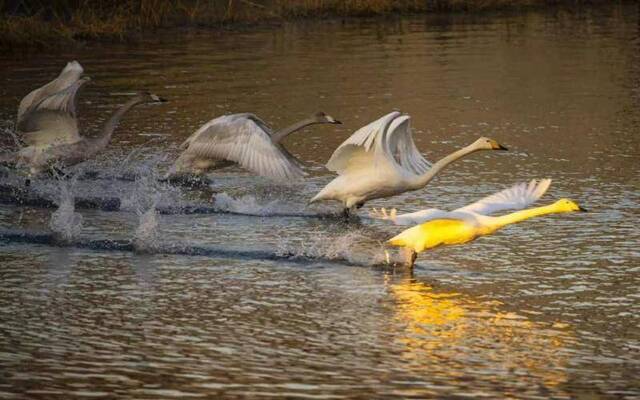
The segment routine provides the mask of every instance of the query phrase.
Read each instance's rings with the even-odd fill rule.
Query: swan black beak
[[[588,209],[587,209],[583,207],[579,206],[578,211],[583,212],[589,212]]]
[[[508,151],[508,148],[500,144],[499,144],[497,149],[496,150]]]
[[[332,124],[342,124],[342,122],[338,120],[333,120]]]
[[[151,94],[151,97],[154,102],[158,102],[163,103],[168,101],[168,100],[162,97],[158,96],[154,94]]]

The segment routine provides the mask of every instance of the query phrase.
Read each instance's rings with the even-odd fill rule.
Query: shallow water
[[[279,186],[233,168],[213,177],[220,208],[242,214],[157,215],[151,207],[189,202],[207,205],[210,194],[187,193],[153,183],[153,170],[143,182],[78,181],[72,190],[80,194],[117,195],[126,202],[125,212],[79,211],[83,218],[74,239],[136,239],[147,252],[178,244],[279,255],[289,259],[141,254],[25,244],[0,243],[0,398],[163,398],[196,397],[391,398],[395,397],[638,398],[640,369],[640,179],[640,16],[637,4],[566,12],[311,22],[233,33],[188,32],[163,34],[133,45],[87,45],[85,49],[5,56],[0,61],[0,120],[12,121],[20,98],[55,75],[68,59],[78,59],[93,80],[80,95],[81,122],[86,132],[94,133],[126,93],[145,88],[170,99],[166,105],[141,107],[126,115],[107,154],[86,168],[116,173],[139,165],[163,167],[175,157],[178,144],[203,123],[222,113],[253,111],[277,128],[320,109],[343,121],[345,125],[313,127],[288,138],[285,146],[310,165],[311,177],[303,183]],[[417,144],[432,161],[484,134],[511,148],[510,153],[479,153],[457,163],[423,190],[368,204],[410,211],[428,207],[456,208],[518,181],[547,177],[554,179],[545,201],[573,197],[593,212],[533,219],[467,245],[440,249],[420,255],[414,275],[377,266],[382,257],[380,243],[400,229],[367,218],[347,226],[332,218],[310,218],[304,215],[337,211],[335,204],[306,209],[305,203],[332,175],[321,168],[335,147],[355,129],[395,108],[411,114]],[[1,205],[0,228],[48,232],[52,211]],[[122,161],[135,147],[140,150],[123,168]]]

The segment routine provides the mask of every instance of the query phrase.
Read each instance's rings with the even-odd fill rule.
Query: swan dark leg
[[[404,254],[405,266],[411,269],[413,269],[415,261],[417,257],[417,253],[412,249],[408,248],[403,248],[402,251]]]
[[[47,170],[43,171],[46,173],[56,180],[61,180],[67,178],[68,176],[62,169],[56,166],[49,166]]]
[[[343,221],[348,222],[350,218],[350,208],[344,208],[342,212]]]
[[[53,172],[53,176],[59,179],[61,178],[64,179],[68,177],[68,176],[63,170],[58,167],[54,166],[52,166],[51,169]]]

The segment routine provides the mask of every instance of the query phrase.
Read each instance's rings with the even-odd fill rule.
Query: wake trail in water
[[[322,251],[290,253],[281,249],[275,252],[264,250],[251,250],[247,249],[239,250],[216,247],[192,246],[184,244],[173,244],[154,242],[158,245],[151,248],[146,248],[143,252],[147,254],[159,254],[224,258],[248,260],[268,260],[299,264],[311,264],[320,262],[339,265],[373,267],[373,266],[388,267],[384,260],[377,257],[367,259],[348,256],[342,250],[326,253]],[[140,252],[135,242],[130,240],[111,240],[107,239],[85,240],[77,238],[62,244],[53,233],[18,231],[0,231],[0,244],[34,244],[61,247],[59,246],[101,251]]]
[[[280,199],[270,199],[262,200],[253,195],[245,195],[238,197],[233,197],[225,192],[215,194],[215,200],[213,204],[214,209],[221,213],[226,213],[251,216],[270,217],[270,216],[291,217],[313,217],[317,218],[328,217],[336,217],[336,214],[328,212],[321,213],[305,210],[305,205],[295,203]]]
[[[246,195],[236,198],[224,193],[216,195],[213,203],[196,203],[183,201],[181,196],[172,190],[161,190],[156,187],[163,184],[148,178],[138,178],[135,182],[135,186],[127,191],[120,197],[105,197],[74,195],[74,205],[76,209],[83,209],[98,210],[107,212],[130,211],[137,211],[143,202],[155,193],[162,191],[161,199],[156,207],[157,213],[162,215],[191,214],[225,214],[267,217],[333,218],[340,218],[337,213],[329,211],[314,212],[304,210],[304,205],[292,203],[276,199],[262,202],[252,195]],[[45,194],[42,190],[35,191],[24,187],[0,184],[0,203],[42,208],[57,208],[58,204],[54,201],[49,193]]]
[[[357,230],[338,235],[321,232],[304,239],[281,238],[277,246],[276,254],[293,258],[333,260],[340,261],[345,261],[351,264],[372,266],[386,264],[387,258],[380,242],[379,248],[371,248],[372,239],[363,231]]]

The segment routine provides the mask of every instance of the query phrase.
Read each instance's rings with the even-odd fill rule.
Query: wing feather
[[[413,174],[421,174],[427,171],[431,165],[418,150],[413,139],[408,116],[403,116],[398,112],[392,112],[359,129],[336,149],[327,164],[327,168],[340,174],[351,168],[357,168],[379,166],[401,168]],[[354,163],[352,159],[358,159],[358,164]]]
[[[384,116],[357,130],[336,149],[325,166],[330,170],[341,174],[349,168],[352,156],[358,155],[362,162],[366,157],[372,164],[377,158],[375,152],[377,146],[379,152],[386,126],[395,118],[401,115],[399,112],[392,112]],[[370,153],[366,156],[360,153]]]
[[[469,205],[450,212],[434,208],[426,209],[411,213],[399,214],[392,212],[393,217],[389,217],[384,208],[382,213],[375,210],[371,214],[372,218],[390,220],[397,225],[412,225],[419,224],[436,219],[449,218],[463,219],[472,218],[476,218],[475,214],[488,215],[500,211],[512,209],[523,209],[538,200],[549,188],[551,183],[551,179],[543,179],[539,181],[533,180],[527,183],[519,183],[511,187],[486,197],[476,202]]]
[[[50,103],[47,102],[46,99],[61,92],[64,92],[78,82],[81,76],[84,71],[81,65],[76,61],[72,61],[67,64],[56,79],[39,88],[34,90],[22,99],[19,105],[17,119],[18,129],[22,130],[21,125],[26,118],[28,118],[29,114],[41,108],[52,110],[55,105],[63,107],[65,112],[70,112],[75,119],[75,95],[78,89],[66,91],[66,97],[64,96]]]
[[[464,211],[487,215],[505,210],[514,209],[522,209],[533,203],[543,196],[548,189],[551,183],[551,179],[543,179],[539,181],[533,179],[528,183],[520,183],[489,196],[467,206],[458,209],[455,211]]]
[[[42,87],[31,92],[20,103],[18,114],[17,129],[23,133],[23,139],[27,145],[48,146],[76,142],[80,140],[76,116],[76,96],[79,89],[87,80],[79,78],[83,72],[81,65],[75,61],[69,63],[56,79]]]
[[[384,207],[381,211],[375,210],[369,214],[371,217],[377,219],[390,220],[396,225],[417,225],[434,219],[445,218],[451,213],[435,208],[426,209],[415,212],[402,214],[397,215],[395,209],[393,209],[388,213]]]
[[[305,175],[304,171],[289,160],[271,140],[269,132],[265,131],[266,124],[258,122],[249,114],[237,114],[217,118],[204,125],[182,144],[188,148],[183,153],[189,153],[199,157],[213,159],[222,159],[232,161],[257,174],[280,180],[298,179]]]
[[[395,119],[391,124],[387,130],[388,146],[386,153],[393,156],[395,161],[404,169],[409,171],[414,174],[418,175],[422,174],[431,168],[431,164],[424,158],[417,148],[413,139],[412,132],[410,125],[410,117],[406,115]]]

